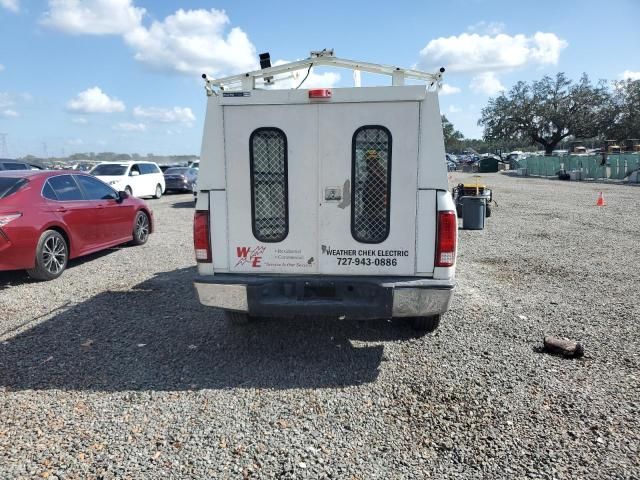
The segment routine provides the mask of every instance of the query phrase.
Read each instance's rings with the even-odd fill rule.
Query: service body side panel
[[[224,140],[223,119],[223,108],[221,104],[221,97],[212,96],[208,97],[206,114],[204,126],[200,166],[198,177],[198,190],[226,189]]]
[[[436,232],[437,199],[435,190],[418,190],[417,222],[416,247],[416,272],[420,275],[432,275],[434,267]]]
[[[215,271],[228,271],[229,267],[228,250],[228,233],[227,210],[227,192],[224,190],[214,190],[209,192],[210,215],[212,256]]]
[[[448,179],[445,158],[446,158],[443,133],[439,107],[438,96],[436,92],[427,92],[425,99],[421,102],[420,115],[420,140],[419,138],[420,149],[418,173],[418,188],[423,189],[448,190]]]

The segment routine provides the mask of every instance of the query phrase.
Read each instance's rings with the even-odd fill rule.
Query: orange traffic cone
[[[602,191],[601,193],[600,191],[597,199],[596,206],[605,206],[606,204]]]

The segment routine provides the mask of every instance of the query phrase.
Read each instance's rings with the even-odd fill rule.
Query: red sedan
[[[15,270],[26,269],[31,277],[40,280],[50,280],[59,277],[66,267],[69,259],[89,254],[127,242],[139,245],[146,243],[153,226],[151,210],[144,201],[115,190],[93,176],[73,171],[0,171],[0,270]]]

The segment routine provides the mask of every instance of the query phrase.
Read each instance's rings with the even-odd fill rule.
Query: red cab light
[[[453,266],[455,262],[457,242],[457,216],[455,211],[438,211],[437,236],[435,267],[449,267]]]
[[[198,262],[210,263],[212,259],[210,239],[209,216],[209,212],[205,210],[197,210],[194,215],[194,224],[193,237],[196,260]]]
[[[331,98],[332,94],[332,93],[331,89],[313,89],[308,91],[309,98],[316,99],[322,99]]]

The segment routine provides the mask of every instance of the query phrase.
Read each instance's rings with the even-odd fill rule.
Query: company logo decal
[[[253,247],[236,247],[237,255],[237,262],[235,266],[240,266],[244,265],[249,264],[254,268],[260,268],[263,255],[267,247],[261,246],[255,246]]]

